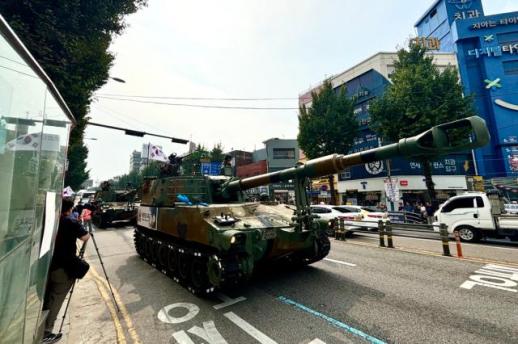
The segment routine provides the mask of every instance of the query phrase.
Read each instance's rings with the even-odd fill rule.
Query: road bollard
[[[445,224],[441,223],[440,226],[440,233],[443,249],[443,256],[451,256],[449,245],[449,240],[447,227]]]
[[[459,258],[463,258],[462,248],[461,245],[460,236],[458,231],[454,231],[455,241],[456,241],[457,257]]]
[[[379,246],[381,247],[385,247],[384,236],[384,224],[382,220],[379,220],[378,223],[379,241]]]
[[[392,226],[390,220],[387,220],[384,225],[387,236],[388,249],[389,248],[394,248],[392,234]]]

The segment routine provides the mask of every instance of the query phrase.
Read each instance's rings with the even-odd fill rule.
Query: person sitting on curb
[[[53,257],[51,262],[48,281],[44,301],[43,309],[49,311],[46,321],[44,337],[42,343],[48,344],[57,342],[61,339],[62,333],[53,333],[54,324],[60,309],[65,299],[67,294],[74,283],[78,273],[78,269],[84,270],[78,274],[86,273],[84,269],[78,261],[82,261],[76,255],[77,250],[76,245],[76,240],[79,239],[85,243],[90,237],[90,235],[77,220],[71,216],[74,205],[73,201],[69,199],[63,199],[61,215],[56,239]]]

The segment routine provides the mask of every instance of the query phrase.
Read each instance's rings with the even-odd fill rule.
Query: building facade
[[[475,152],[475,159],[478,174],[489,180],[496,180],[495,185],[509,184],[518,193],[518,183],[502,183],[502,178],[515,181],[518,174],[518,12],[514,12],[485,16],[481,0],[437,0],[416,24],[418,36],[444,38],[447,43],[442,46],[442,50],[456,53],[459,71],[465,94],[473,96],[478,114],[485,119],[491,134],[491,144]]]
[[[348,96],[355,98],[354,113],[360,125],[359,134],[354,143],[350,153],[356,153],[381,146],[381,140],[376,133],[370,129],[370,119],[369,108],[372,101],[382,94],[389,83],[389,77],[394,69],[394,62],[397,58],[397,54],[382,52],[373,56],[344,72],[329,78],[335,90],[343,86],[347,87]],[[380,203],[387,203],[385,188],[387,184],[388,170],[386,161],[379,161],[373,163],[352,167],[338,175],[338,191],[341,196],[341,202],[346,203],[376,206]],[[467,188],[465,175],[474,173],[470,154],[454,154],[433,162],[433,177],[438,193],[438,198],[445,199]],[[421,163],[400,158],[391,159],[391,168],[392,182],[397,190],[396,202],[418,202],[422,200],[426,187],[422,175]],[[456,65],[455,55],[451,53],[433,53],[434,63],[441,69]],[[311,106],[311,92],[319,89],[317,87],[301,95],[299,102],[307,106]]]
[[[132,172],[139,171],[141,166],[142,157],[142,153],[139,151],[135,150],[131,153],[130,158],[130,163],[129,170],[130,174]]]
[[[300,158],[298,143],[296,139],[286,139],[272,138],[263,142],[265,146],[265,152],[267,164],[267,169],[268,173],[290,168],[296,165]],[[270,197],[276,199],[287,202],[294,197],[294,185],[290,182],[280,182],[269,185],[269,191]]]
[[[0,274],[0,342],[5,343],[40,343],[47,313],[42,310],[48,272],[59,221],[70,126],[75,120],[52,82],[0,15],[0,54],[3,58],[0,74],[0,191]]]

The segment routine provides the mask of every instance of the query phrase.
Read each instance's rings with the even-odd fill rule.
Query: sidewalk
[[[90,271],[85,277],[77,282],[73,294],[63,328],[63,337],[59,343],[80,344],[78,343],[112,344],[118,342],[115,326],[108,307],[99,290],[95,278]],[[67,300],[65,300],[62,308],[55,325],[55,330],[57,331],[62,320],[62,317]]]

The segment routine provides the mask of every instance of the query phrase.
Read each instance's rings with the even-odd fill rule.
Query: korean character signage
[[[449,13],[453,13],[453,20],[457,21],[458,20],[463,20],[467,19],[478,18],[484,15],[481,0],[448,0]]]
[[[468,56],[473,56],[479,59],[481,56],[494,57],[499,57],[503,55],[503,53],[514,55],[514,54],[518,54],[518,43],[510,43],[512,44],[507,44],[488,47],[468,50]]]
[[[505,17],[500,19],[490,20],[486,20],[478,22],[471,24],[470,29],[473,30],[478,30],[492,28],[499,26],[503,26],[512,25],[518,24],[518,16],[508,16],[510,17]]]
[[[432,37],[428,38],[424,37],[417,37],[411,39],[410,42],[411,45],[417,45],[425,48],[429,50],[440,50],[441,46],[440,40],[438,38]]]

